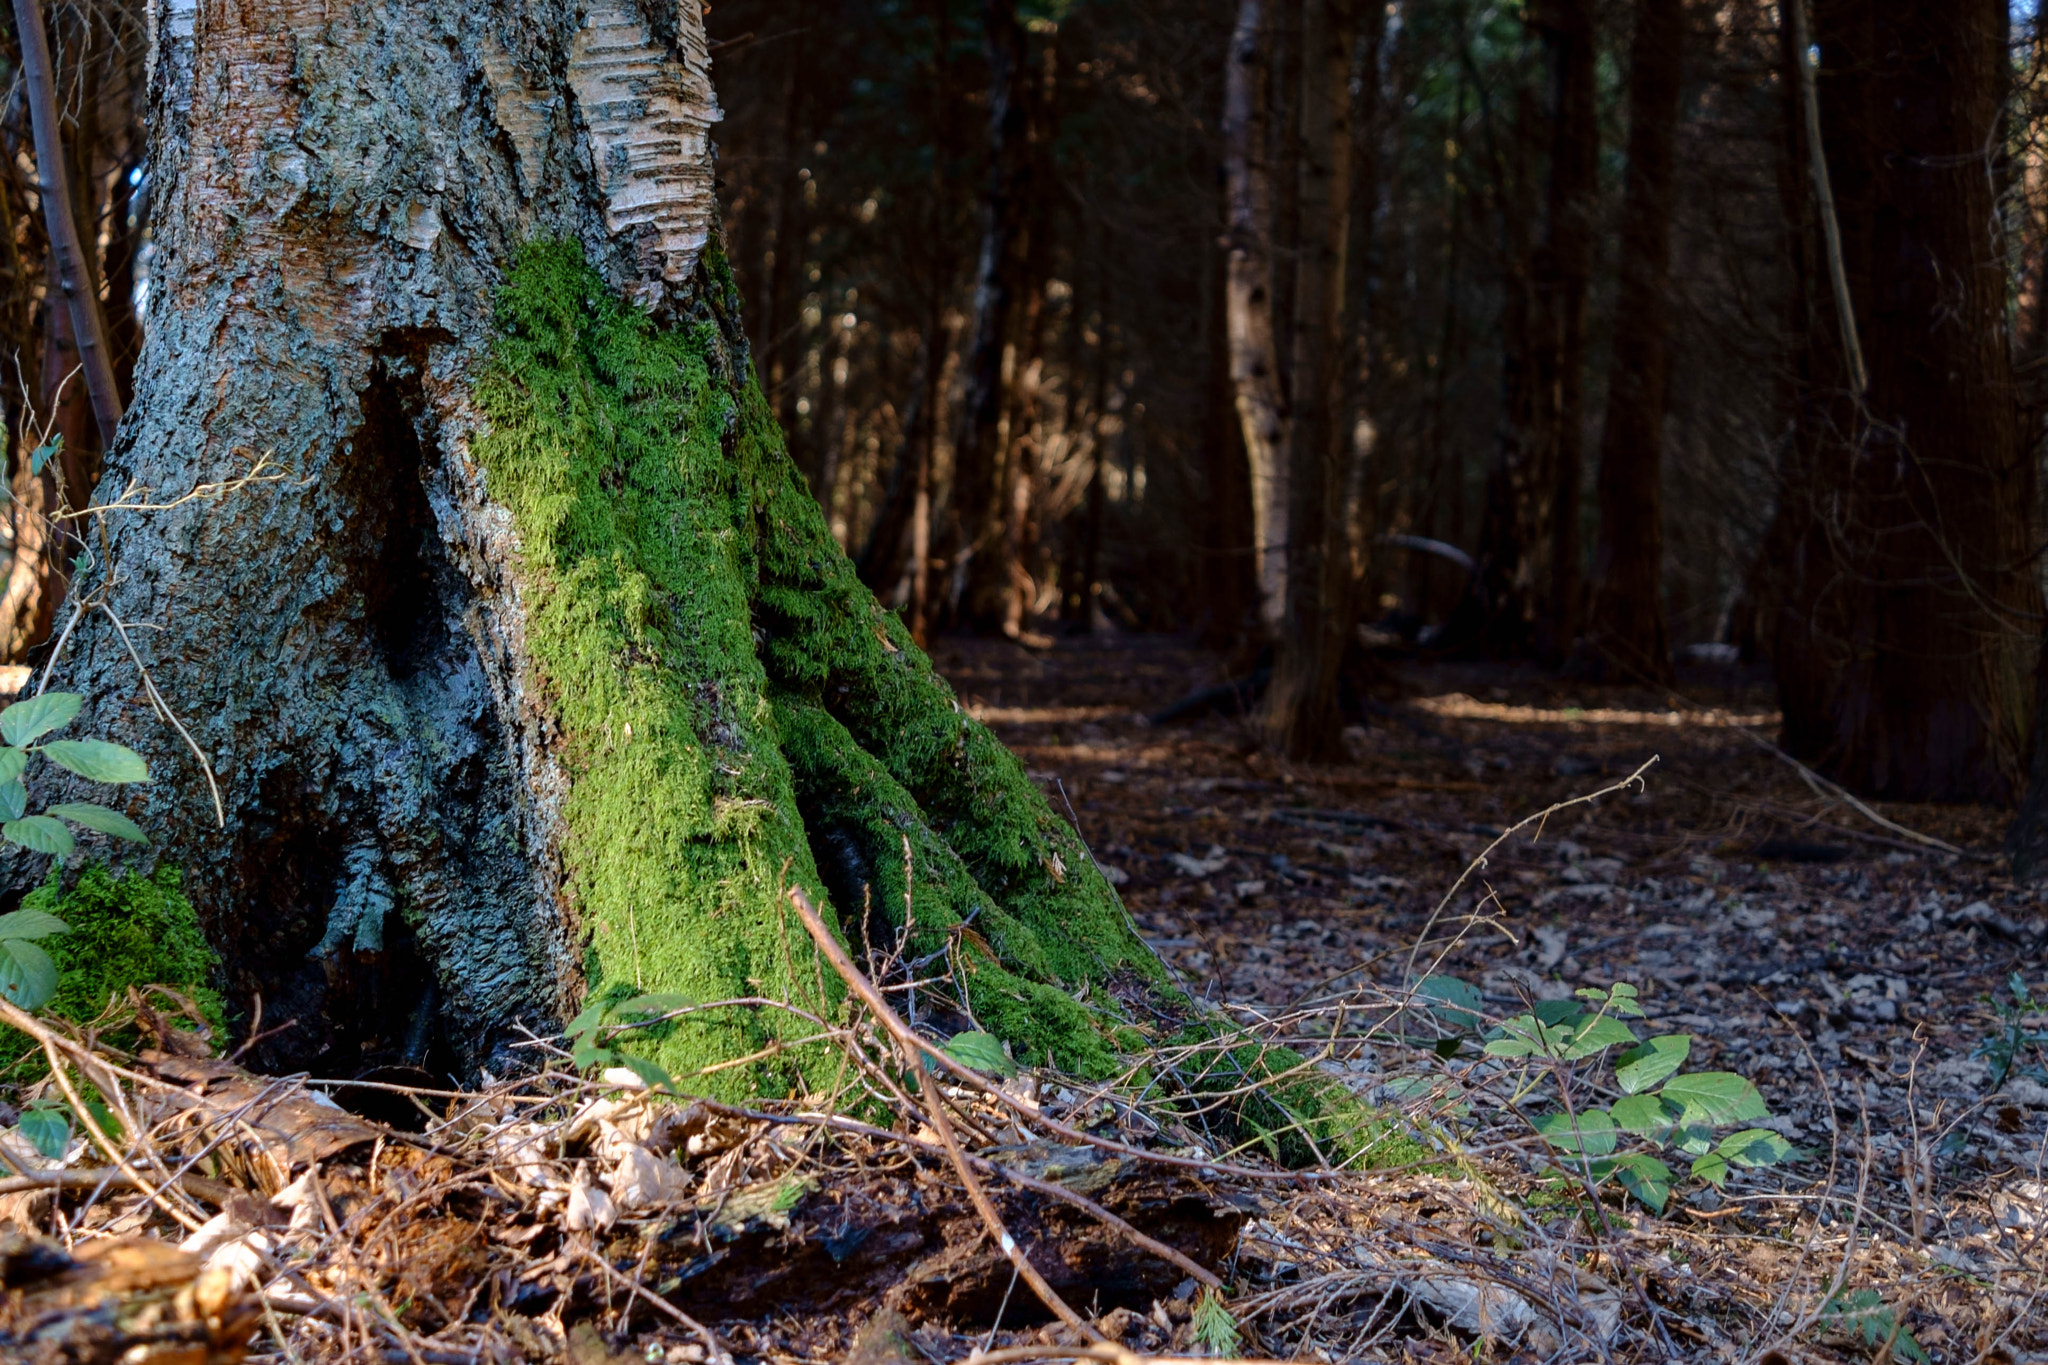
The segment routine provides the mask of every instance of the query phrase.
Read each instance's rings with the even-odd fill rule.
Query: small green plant
[[[1006,1079],[1017,1075],[1018,1068],[1006,1050],[1001,1040],[985,1032],[971,1031],[957,1034],[944,1043],[941,1050],[961,1065],[978,1072]],[[926,1065],[936,1069],[936,1065],[927,1058]]]
[[[1242,1339],[1237,1322],[1225,1303],[1221,1294],[1212,1287],[1203,1290],[1195,1303],[1190,1324],[1194,1340],[1213,1357],[1235,1357],[1241,1349]]]
[[[1770,1166],[1796,1155],[1794,1146],[1772,1130],[1749,1126],[1717,1139],[1716,1131],[1769,1118],[1768,1109],[1754,1083],[1730,1071],[1683,1072],[1693,1041],[1686,1033],[1640,1038],[1625,1020],[1645,1018],[1635,985],[1579,989],[1571,1000],[1534,1002],[1529,1010],[1480,1033],[1479,992],[1467,983],[1439,976],[1418,987],[1437,1017],[1454,1030],[1476,1035],[1482,1054],[1506,1063],[1510,1103],[1527,1116],[1554,1159],[1558,1181],[1598,1187],[1611,1181],[1652,1212],[1663,1213],[1677,1178],[1661,1154],[1689,1157],[1691,1177],[1723,1188],[1733,1168]],[[1612,1104],[1595,1104],[1597,1073],[1612,1066]]]
[[[53,935],[68,932],[69,924],[46,912],[32,909],[22,909],[0,916],[0,995],[19,1008],[33,1011],[41,1008],[56,993],[59,983],[59,969],[38,942]]]
[[[675,1082],[668,1072],[656,1064],[624,1052],[610,1044],[613,1036],[626,1029],[648,1026],[675,1012],[698,1003],[689,997],[672,993],[642,994],[618,1001],[599,999],[591,1001],[569,1024],[565,1031],[571,1043],[571,1063],[583,1072],[623,1066],[652,1089],[676,1090]]]
[[[1926,1365],[1931,1358],[1877,1291],[1866,1288],[1836,1295],[1823,1306],[1818,1325],[1825,1331],[1850,1336],[1869,1348],[1886,1348],[1890,1357]]]
[[[29,697],[0,711],[0,838],[35,852],[64,856],[74,850],[74,840],[65,822],[139,843],[148,841],[139,827],[120,813],[93,803],[63,803],[36,814],[28,814],[29,794],[24,780],[31,757],[39,755],[88,780],[113,785],[140,783],[150,779],[144,758],[125,746],[101,739],[43,739],[72,722],[82,709],[84,699],[79,694],[58,692]]]
[[[2015,970],[2007,983],[2010,1001],[1989,994],[1981,998],[1996,1016],[1997,1024],[1973,1049],[1972,1056],[1986,1061],[1990,1069],[1990,1086],[1992,1090],[2000,1089],[2013,1074],[2027,1075],[2048,1083],[2048,1069],[2039,1064],[2025,1066],[2019,1065],[2029,1051],[2042,1058],[2048,1058],[2048,1028],[2030,1027],[2027,1020],[2048,1015],[2048,1000],[2035,1000],[2021,974]]]
[[[70,1112],[68,1106],[53,1100],[41,1100],[28,1106],[19,1116],[18,1130],[39,1154],[51,1161],[61,1160],[68,1148],[71,1136]]]

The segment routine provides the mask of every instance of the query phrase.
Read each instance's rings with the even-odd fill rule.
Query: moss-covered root
[[[587,940],[586,977],[596,993],[676,992],[707,1000],[770,996],[814,1011],[831,1007],[839,991],[786,920],[781,891],[792,883],[825,898],[785,746],[805,755],[808,804],[847,829],[880,830],[876,775],[891,778],[932,868],[930,894],[951,885],[987,909],[986,1022],[1019,1048],[1098,1075],[1114,1064],[1107,1022],[1069,995],[1123,967],[1162,986],[1163,977],[1083,849],[992,736],[967,720],[895,623],[858,584],[781,445],[748,374],[721,264],[710,255],[701,315],[666,328],[613,299],[571,246],[544,245],[523,253],[501,298],[499,343],[474,395],[483,422],[470,448],[517,532],[534,690],[547,701],[569,787],[562,809],[567,887]],[[653,1059],[681,1077],[742,1055],[765,1054],[757,1065],[719,1071],[706,1088],[736,1092],[785,1091],[808,1063],[775,1047],[812,1027],[772,1008],[699,1014],[647,1042]],[[909,689],[894,702],[895,748],[877,744],[869,660],[847,658],[862,734],[824,724],[840,683],[802,661],[837,658],[852,620],[866,622],[874,649],[910,653]],[[797,561],[827,586],[831,621],[800,620],[770,594]],[[941,781],[934,767],[961,764],[961,778]]]
[[[699,314],[664,328],[613,298],[572,246],[538,245],[521,255],[501,299],[499,345],[475,393],[483,424],[470,447],[517,532],[534,690],[549,707],[570,787],[563,808],[567,886],[587,940],[586,974],[593,993],[679,992],[704,1000],[767,996],[812,1010],[833,1010],[841,992],[787,916],[782,890],[800,884],[859,937],[862,923],[913,928],[909,953],[950,964],[961,1010],[1024,1057],[1099,1078],[1160,1032],[1228,1033],[1185,999],[1141,941],[1087,850],[994,736],[966,714],[896,619],[862,586],[796,471],[746,365],[731,281],[716,251],[706,254]],[[715,1092],[781,1092],[830,1059],[783,1047],[811,1026],[773,1008],[701,1013],[640,1041],[652,1061]],[[1278,1106],[1269,1131],[1295,1127],[1341,1149],[1370,1116],[1340,1088],[1304,1074],[1255,1102]],[[1273,1055],[1221,1066],[1247,1080],[1295,1064]]]
[[[777,715],[817,860],[844,924],[885,950],[897,946],[897,936],[908,925],[907,958],[945,964],[925,969],[927,975],[950,968],[954,979],[952,994],[973,1024],[1009,1041],[1019,1057],[1093,1077],[1109,1076],[1117,1068],[1116,1039],[1102,1031],[1112,1018],[1086,1009],[1067,994],[1041,936],[984,890],[953,848],[932,830],[911,795],[820,706],[786,694],[777,699]],[[1134,1030],[1121,1040],[1128,1049],[1146,1040]]]
[[[53,914],[69,928],[39,942],[59,971],[59,989],[46,1008],[50,1013],[82,1024],[96,1018],[132,987],[170,986],[193,998],[220,1037],[223,1023],[220,998],[206,985],[217,960],[205,940],[195,910],[181,891],[179,870],[163,865],[147,876],[131,872],[118,878],[96,864],[82,870],[67,891],[59,871],[23,899],[22,908]],[[26,1035],[0,1025],[0,1075],[25,1075],[43,1070],[42,1053]],[[107,1041],[127,1047],[135,1038],[116,1034]]]

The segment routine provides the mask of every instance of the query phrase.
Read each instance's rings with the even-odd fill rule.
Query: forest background
[[[1250,674],[1272,748],[1325,756],[1376,676],[1359,643],[1536,662],[1588,680],[1670,683],[1674,656],[1768,664],[1779,688],[1785,750],[1860,793],[1891,799],[2020,803],[2036,743],[2048,200],[2040,143],[2043,54],[2038,15],[1998,3],[1547,0],[1377,4],[1353,0],[723,0],[706,15],[719,79],[721,204],[761,382],[836,536],[917,636],[965,628],[1021,639],[1100,626],[1191,632]],[[86,504],[100,472],[100,441],[48,245],[24,87],[16,78],[0,117],[0,350],[9,354],[10,571],[0,605],[0,656],[30,663],[55,622],[71,547],[45,514]],[[142,136],[144,18],[140,5],[88,3],[52,8],[68,177],[117,383],[128,387],[147,314],[150,186]],[[2024,865],[2042,838],[2030,818],[2013,835]]]

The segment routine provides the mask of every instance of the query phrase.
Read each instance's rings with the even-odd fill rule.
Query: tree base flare
[[[601,1001],[659,992],[698,1002],[773,999],[823,1017],[841,994],[785,919],[783,891],[792,884],[833,905],[848,938],[925,963],[959,1024],[1001,1035],[1021,1056],[1101,1078],[1144,1036],[1121,997],[1174,1005],[1180,994],[1139,938],[1079,838],[1055,815],[1012,755],[962,709],[897,618],[879,606],[828,532],[750,376],[723,261],[711,252],[694,314],[665,327],[614,298],[572,245],[535,245],[520,256],[499,302],[500,337],[474,397],[484,422],[470,449],[516,534],[534,692],[543,698],[566,788],[561,798],[565,884],[581,934],[588,993]],[[787,1093],[825,1052],[798,1046],[817,1029],[800,1014],[753,1006],[695,1011],[639,1033],[630,1044],[685,1085],[723,1094]]]

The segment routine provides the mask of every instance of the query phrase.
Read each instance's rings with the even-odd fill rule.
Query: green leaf
[[[1629,1095],[1615,1102],[1611,1110],[1615,1123],[1625,1131],[1638,1136],[1661,1141],[1673,1126],[1679,1112],[1656,1095]]]
[[[960,1064],[976,1071],[1006,1078],[1016,1075],[1017,1067],[1002,1047],[1000,1040],[984,1032],[965,1032],[956,1035],[944,1043],[941,1050]]]
[[[1791,1142],[1779,1134],[1766,1129],[1753,1128],[1740,1131],[1723,1140],[1716,1149],[1716,1153],[1736,1165],[1755,1168],[1777,1164],[1794,1156],[1797,1150]]]
[[[1884,1303],[1879,1293],[1871,1289],[1860,1289],[1833,1297],[1823,1306],[1821,1321],[1823,1325],[1837,1331],[1861,1336],[1866,1346],[1881,1346],[1889,1340],[1894,1355],[1919,1365],[1930,1359],[1909,1330],[1900,1325],[1894,1311]]]
[[[59,933],[69,932],[71,926],[56,916],[37,909],[22,909],[0,916],[0,939],[35,940]]]
[[[63,818],[77,825],[138,843],[148,843],[147,835],[128,817],[105,807],[91,803],[62,803],[48,808],[46,814]]]
[[[1416,987],[1416,993],[1432,1000],[1431,1010],[1452,1027],[1477,1031],[1482,1026],[1484,1005],[1482,991],[1463,980],[1446,976],[1434,976],[1423,979]]]
[[[0,821],[21,819],[26,813],[27,805],[27,794],[24,784],[17,780],[0,783]]]
[[[663,1015],[679,1010],[694,1007],[700,1003],[696,998],[683,994],[670,992],[645,994],[631,998],[614,1007],[614,1014]]]
[[[67,769],[90,780],[111,784],[141,783],[149,780],[147,764],[140,754],[108,740],[54,740],[40,747],[40,752]]]
[[[1660,1214],[1664,1211],[1672,1189],[1673,1173],[1662,1161],[1642,1153],[1630,1153],[1613,1159],[1613,1175],[1628,1193],[1654,1212]]]
[[[19,1008],[30,1011],[38,1010],[55,994],[59,980],[57,968],[45,952],[33,942],[16,939],[0,939],[0,995]]]
[[[1544,1115],[1535,1121],[1536,1129],[1552,1147],[1567,1154],[1603,1158],[1614,1151],[1618,1140],[1618,1132],[1614,1119],[1604,1110],[1590,1109],[1578,1114],[1575,1129],[1571,1115],[1562,1113]]]
[[[670,1074],[659,1066],[645,1059],[625,1054],[618,1063],[629,1070],[652,1090],[664,1090],[672,1094],[677,1093],[676,1083]]]
[[[62,1108],[54,1105],[34,1105],[23,1111],[18,1120],[19,1130],[39,1154],[52,1161],[61,1160],[68,1148],[71,1136],[71,1127],[68,1116]]]
[[[619,1064],[623,1058],[613,1049],[596,1046],[587,1036],[576,1041],[571,1051],[571,1063],[577,1070],[589,1070]]]
[[[0,823],[0,837],[35,852],[61,856],[68,855],[76,845],[68,829],[59,821],[47,815],[37,815]]]
[[[1693,1157],[1703,1156],[1714,1149],[1712,1128],[1704,1125],[1684,1125],[1667,1138],[1680,1152]]]
[[[1564,1041],[1567,1031],[1561,1027],[1547,1024],[1531,1014],[1522,1014],[1505,1021],[1495,1031],[1483,1049],[1486,1055],[1504,1058],[1518,1058],[1536,1055],[1553,1055]]]
[[[1630,1095],[1641,1094],[1676,1073],[1688,1056],[1692,1040],[1690,1035],[1666,1035],[1651,1038],[1621,1055],[1616,1061],[1616,1077],[1621,1090]]]
[[[18,701],[0,711],[0,736],[11,746],[25,745],[46,734],[71,722],[81,711],[84,698],[77,693],[52,692]]]
[[[1769,1111],[1755,1084],[1732,1072],[1703,1072],[1672,1077],[1662,1088],[1661,1097],[1681,1107],[1683,1124],[1716,1126],[1769,1118]]]
[[[1599,1016],[1586,1020],[1573,1028],[1568,1040],[1564,1041],[1560,1055],[1566,1060],[1577,1060],[1592,1056],[1613,1046],[1633,1044],[1637,1041],[1632,1031],[1621,1021],[1610,1016]]]
[[[14,782],[20,779],[26,767],[27,753],[23,749],[9,746],[0,749],[0,783]]]
[[[1720,1189],[1725,1187],[1730,1171],[1729,1164],[1725,1156],[1717,1152],[1711,1152],[1694,1159],[1691,1170],[1692,1175]]]
[[[596,1001],[586,1006],[565,1028],[565,1034],[574,1037],[582,1037],[593,1036],[601,1028],[607,1007],[603,1001]]]

